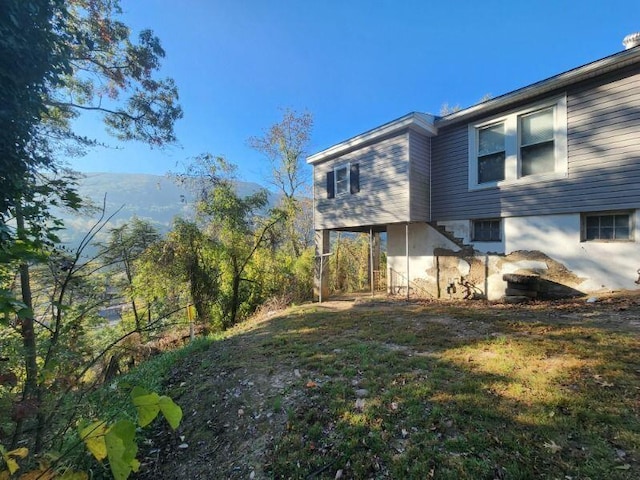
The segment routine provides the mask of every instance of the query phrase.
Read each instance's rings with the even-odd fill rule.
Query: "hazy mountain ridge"
[[[105,208],[105,219],[120,209],[98,236],[97,240],[105,240],[109,230],[125,223],[135,216],[148,221],[162,234],[170,230],[174,217],[194,218],[195,214],[194,195],[186,188],[178,185],[170,178],[165,176],[145,174],[109,173],[87,173],[79,180],[78,189],[79,195],[101,210],[104,202]],[[82,238],[96,222],[100,216],[100,211],[90,215],[58,210],[55,214],[65,222],[65,230],[58,233],[63,244],[71,248],[76,247]],[[236,181],[238,194],[244,197],[264,187],[255,183]],[[276,195],[269,194],[270,203],[274,204]]]

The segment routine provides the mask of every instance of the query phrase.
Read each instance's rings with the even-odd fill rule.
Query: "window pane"
[[[600,224],[601,228],[608,227],[608,228],[612,228],[614,224],[614,219],[613,215],[604,215],[599,217],[600,219]]]
[[[522,176],[551,172],[555,171],[555,149],[554,142],[552,141],[526,147],[522,147],[521,152],[521,162]]]
[[[553,108],[543,110],[521,117],[521,145],[530,145],[548,141],[554,139],[553,118]]]
[[[479,143],[478,150],[478,156],[483,156],[497,152],[501,152],[505,150],[504,135],[504,124],[498,124],[478,130]]]
[[[348,188],[348,172],[347,167],[342,167],[335,170],[336,188],[336,195],[342,194],[347,192]]]
[[[629,216],[627,215],[616,215],[615,218],[615,225],[616,229],[621,228],[628,228],[629,224]]]
[[[490,182],[504,180],[505,176],[504,168],[505,160],[505,156],[504,152],[496,153],[497,154],[483,156],[478,158],[478,183]]]
[[[605,240],[613,239],[614,238],[613,234],[614,232],[613,227],[605,227],[601,226],[600,231],[600,237],[598,238]]]
[[[615,232],[615,239],[620,240],[626,240],[630,239],[630,231],[628,227],[616,227]]]
[[[614,221],[615,229],[615,239],[626,240],[630,239],[629,215],[615,215]]]
[[[587,225],[586,232],[586,240],[597,240],[599,237],[599,228],[597,224],[595,226],[591,226]],[[591,220],[590,218],[587,220]]]
[[[501,238],[500,231],[500,222],[498,221],[493,221],[492,223],[491,221],[490,238],[493,240],[498,240]]]

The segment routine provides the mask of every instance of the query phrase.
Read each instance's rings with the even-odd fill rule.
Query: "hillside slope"
[[[523,306],[493,305],[485,303],[412,303],[366,298],[360,301],[337,301],[303,306],[246,323],[174,366],[165,380],[166,392],[183,408],[184,420],[175,434],[159,421],[141,452],[142,469],[137,478],[241,479],[286,478],[492,479],[525,478],[640,478],[640,412],[637,404],[640,364],[640,300],[637,293],[627,297],[604,299],[593,305],[578,300]]]

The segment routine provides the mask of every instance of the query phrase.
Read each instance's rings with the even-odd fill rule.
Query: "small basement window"
[[[501,219],[482,219],[480,220],[474,220],[472,224],[472,241],[481,242],[500,242],[502,237],[501,232]]]
[[[582,241],[627,241],[632,240],[632,216],[630,212],[614,212],[612,213],[588,213],[582,215]]]

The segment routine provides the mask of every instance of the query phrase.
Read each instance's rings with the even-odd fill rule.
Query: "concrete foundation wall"
[[[505,218],[504,222],[506,246],[506,252],[529,250],[541,250],[550,257],[562,264],[577,276],[583,279],[576,288],[586,292],[596,291],[600,289],[630,289],[639,287],[634,283],[638,278],[637,271],[640,267],[640,246],[637,241],[640,237],[639,224],[640,216],[636,210],[633,222],[636,230],[631,237],[637,240],[610,242],[580,242],[580,215],[576,214]]]
[[[409,224],[409,269],[410,294],[436,298],[466,298],[477,297],[497,300],[504,296],[507,285],[503,278],[504,273],[518,273],[537,274],[546,285],[546,294],[550,297],[610,290],[639,288],[636,283],[640,266],[640,214],[635,211],[633,240],[622,242],[581,242],[580,214],[568,214],[507,218],[503,219],[503,242],[474,243],[474,252],[461,248],[427,223]],[[402,224],[388,225],[388,286],[391,293],[406,294],[407,281],[406,226]],[[469,221],[439,222],[467,244],[469,240]]]
[[[437,280],[431,273],[434,262],[434,249],[438,248],[453,249],[457,248],[456,244],[425,223],[413,223],[408,225],[409,257],[408,276],[412,293],[429,295],[430,289],[425,290],[425,286]],[[390,293],[406,293],[407,283],[407,233],[406,224],[387,225],[387,286]]]

